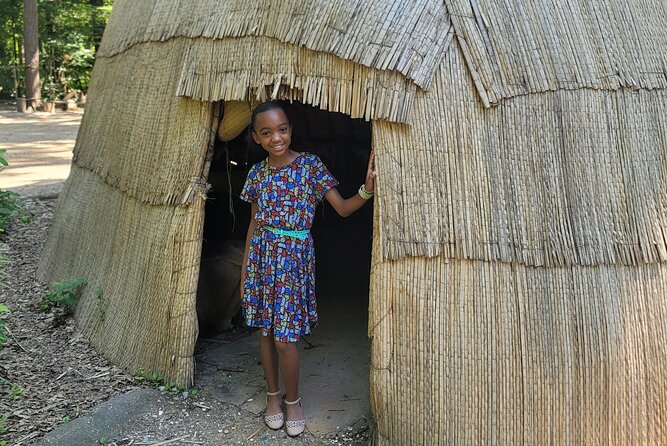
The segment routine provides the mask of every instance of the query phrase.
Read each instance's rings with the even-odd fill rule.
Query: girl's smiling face
[[[252,135],[255,142],[263,147],[269,154],[273,158],[280,158],[289,154],[289,148],[291,141],[292,129],[288,118],[283,110],[279,108],[274,108],[262,112],[256,115]]]

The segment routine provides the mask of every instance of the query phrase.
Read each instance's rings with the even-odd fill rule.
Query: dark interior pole
[[[25,58],[27,109],[37,110],[35,109],[41,106],[41,93],[39,71],[39,46],[38,21],[37,0],[24,0],[24,38]]]

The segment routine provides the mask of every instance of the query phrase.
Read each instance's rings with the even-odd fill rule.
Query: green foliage
[[[18,194],[14,192],[0,190],[0,235],[6,232],[9,226],[23,208],[23,203]],[[6,149],[0,149],[0,171],[3,166],[8,166],[8,163],[5,157]],[[33,219],[31,215],[26,213],[19,217],[22,222],[27,223]]]
[[[148,384],[152,387],[165,392],[172,394],[172,395],[185,394],[185,396],[194,398],[194,397],[198,396],[198,391],[194,388],[189,389],[174,382],[173,381],[167,382],[167,380],[157,372],[153,371],[147,374],[144,368],[139,368],[134,376],[134,380],[138,382],[143,382]]]
[[[38,308],[47,311],[55,307],[63,309],[65,315],[73,315],[77,304],[83,292],[83,289],[87,283],[85,279],[80,277],[74,277],[61,281],[52,283],[50,289],[42,296],[42,300]]]
[[[64,94],[70,92],[85,92],[88,88],[95,55],[111,11],[113,0],[38,0],[40,53],[40,77],[42,81],[42,92],[45,99],[61,99]],[[0,0],[0,94],[13,93],[15,66],[20,89],[18,95],[23,95],[24,75],[22,56],[23,36],[23,2],[15,0]]]
[[[11,397],[16,398],[20,397],[24,395],[24,390],[21,386],[17,385],[19,384],[11,383],[11,387],[10,392]]]
[[[0,415],[0,435],[8,433],[7,432],[7,428],[6,428],[8,421],[8,419],[6,415]],[[5,440],[0,440],[0,446],[7,446],[7,441]]]
[[[22,10],[23,2],[14,0],[0,0],[0,94],[12,93],[14,89],[14,69],[18,66],[19,81],[22,81],[24,73],[21,73],[22,59],[21,55],[23,35],[23,25]]]
[[[5,233],[12,222],[23,207],[23,203],[17,193],[10,191],[4,191],[0,190],[0,234]]]

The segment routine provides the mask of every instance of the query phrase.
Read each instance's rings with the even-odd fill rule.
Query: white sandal
[[[286,428],[286,432],[290,437],[294,437],[299,435],[304,432],[305,428],[306,422],[305,418],[298,420],[288,420],[285,422]],[[301,403],[301,398],[299,397],[296,401],[290,402],[285,399],[285,404],[292,405],[298,404],[303,409]]]
[[[281,412],[271,415],[265,415],[264,418],[265,424],[271,429],[276,430],[282,428],[284,424],[284,414],[281,409]],[[269,396],[275,396],[281,394],[280,389],[276,392],[267,392],[266,402],[267,404],[267,410],[268,408],[268,404]]]

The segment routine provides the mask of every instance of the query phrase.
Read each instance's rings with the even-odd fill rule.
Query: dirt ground
[[[69,173],[73,149],[82,116],[82,112],[41,113],[23,114],[12,111],[0,110],[0,149],[7,149],[6,157],[10,165],[2,169],[0,176],[0,189],[16,191],[28,196],[56,194]]]
[[[0,289],[0,302],[5,303],[11,311],[7,318],[10,337],[7,345],[0,353],[0,416],[7,416],[6,432],[0,436],[9,445],[19,446],[33,444],[47,433],[91,412],[99,403],[147,384],[136,380],[134,376],[117,368],[94,350],[80,334],[71,318],[60,318],[56,311],[44,312],[36,307],[48,285],[36,279],[36,269],[52,218],[55,199],[69,171],[71,152],[81,116],[67,113],[20,115],[14,112],[0,111],[0,147],[9,147],[10,168],[0,173],[0,189],[8,188],[7,174],[11,172],[11,188],[28,197],[23,213],[31,215],[30,222],[16,222],[0,240],[0,248],[5,250],[4,256],[8,261]],[[369,436],[368,427],[360,431],[346,428],[327,436],[316,436],[307,432],[297,439],[288,438],[283,430],[273,432],[263,425],[262,415],[246,411],[235,405],[221,401],[212,393],[201,391],[196,396],[164,393],[154,409],[123,427],[122,434],[101,438],[95,443],[120,446],[139,445],[216,445],[265,443],[283,445],[367,444]]]

